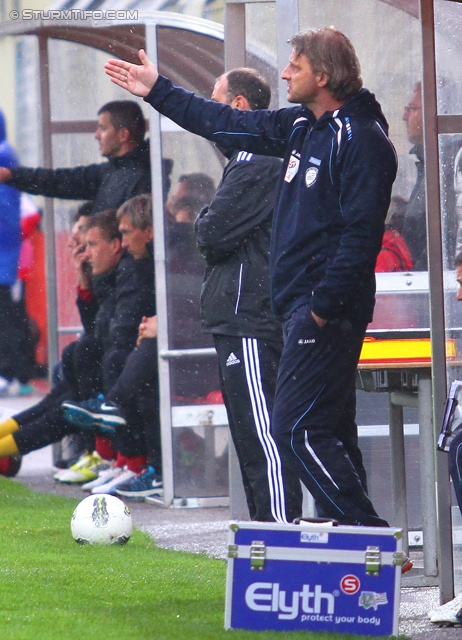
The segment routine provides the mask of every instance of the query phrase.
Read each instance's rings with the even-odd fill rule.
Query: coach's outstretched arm
[[[111,59],[105,65],[105,73],[110,76],[112,82],[125,89],[134,95],[141,97],[146,97],[155,83],[159,74],[157,68],[149,59],[142,48],[139,52],[139,57],[142,64],[137,65],[118,59]]]

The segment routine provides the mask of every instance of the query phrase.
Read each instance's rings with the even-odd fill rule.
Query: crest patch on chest
[[[316,167],[310,167],[306,170],[305,177],[305,184],[307,188],[311,187],[316,181],[318,174],[319,169]]]

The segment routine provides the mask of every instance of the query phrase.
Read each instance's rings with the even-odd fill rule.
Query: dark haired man
[[[374,269],[384,230],[384,225],[397,168],[396,155],[387,135],[388,124],[374,96],[362,86],[359,63],[350,40],[333,26],[296,35],[292,40],[292,53],[281,77],[287,81],[287,99],[298,106],[272,111],[242,111],[199,98],[159,75],[143,50],[140,54],[141,66],[114,59],[106,62],[105,70],[116,84],[144,98],[153,107],[187,129],[217,143],[250,152],[285,157],[276,199],[271,240],[270,265],[273,310],[283,322],[284,348],[280,362],[273,414],[273,434],[282,453],[292,462],[283,469],[285,477],[296,473],[314,496],[319,514],[349,525],[385,526],[367,495],[366,477],[358,442],[355,414],[355,375],[363,339],[374,308],[375,278]]]
[[[133,196],[151,192],[151,185],[149,143],[144,138],[146,129],[145,120],[140,106],[135,101],[113,101],[102,106],[98,112],[98,122],[95,138],[99,144],[101,154],[108,162],[72,168],[53,169],[16,167],[10,169],[0,166],[0,182],[5,182],[21,191],[55,198],[93,201],[92,214],[111,208],[116,209]],[[170,184],[169,177],[173,162],[168,159],[163,160],[164,196],[165,198]]]

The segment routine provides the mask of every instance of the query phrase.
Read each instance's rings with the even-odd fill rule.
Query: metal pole
[[[292,36],[300,30],[299,19],[299,5],[298,0],[276,0],[277,26],[277,35],[278,67],[279,74],[278,87],[278,103],[280,108],[289,105],[286,99],[287,89],[287,84],[280,76],[281,71],[286,65],[290,55],[291,49],[289,42]]]
[[[423,543],[424,563],[424,575],[429,576],[438,576],[437,557],[437,518],[435,486],[435,444],[432,414],[431,370],[422,370],[418,375],[419,395],[419,407],[418,411],[420,446],[420,469],[422,500]]]
[[[160,115],[155,109],[150,109],[149,121],[150,129],[151,174],[154,223],[154,252],[156,295],[158,326],[158,341],[159,353],[168,349],[167,284],[166,286],[164,215],[162,173],[162,147],[160,121]],[[162,466],[164,493],[164,506],[171,506],[174,496],[173,459],[171,410],[170,375],[170,365],[168,359],[158,357],[160,404],[161,437],[162,449]],[[149,23],[146,27],[146,52],[154,64],[158,65],[157,34],[157,25]]]
[[[391,458],[391,472],[392,494],[393,511],[394,517],[393,525],[403,529],[403,549],[407,554],[408,542],[408,520],[405,460],[404,426],[403,417],[403,405],[393,402],[393,393],[389,393],[389,415]]]
[[[231,3],[227,1],[225,5],[224,56],[224,63],[225,70],[229,70],[246,65],[246,32],[245,3]]]
[[[429,272],[430,324],[431,330],[432,360],[433,425],[440,424],[447,394],[443,279],[442,232],[440,204],[440,181],[437,121],[436,59],[433,0],[419,0],[422,34],[423,77],[422,82],[425,162],[426,172],[427,240],[428,246]],[[437,491],[437,522],[429,523],[429,527],[433,527],[438,537],[438,563],[440,583],[440,598],[443,603],[454,596],[452,545],[452,534],[448,464],[447,457],[436,456],[436,438],[433,432],[433,467],[436,467]],[[430,386],[426,392],[430,393]]]
[[[50,381],[54,365],[59,361],[57,294],[54,218],[53,213],[53,200],[46,197],[44,207],[45,257],[48,329],[48,368]],[[50,93],[47,37],[42,35],[38,37],[39,50],[40,97],[41,101],[42,136],[43,163],[44,167],[52,167],[51,121]]]

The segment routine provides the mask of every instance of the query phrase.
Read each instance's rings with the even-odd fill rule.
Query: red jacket
[[[408,271],[413,268],[413,261],[409,250],[404,240],[398,231],[394,229],[387,229],[384,234],[382,243],[382,247],[377,259],[375,272],[399,272]]]

